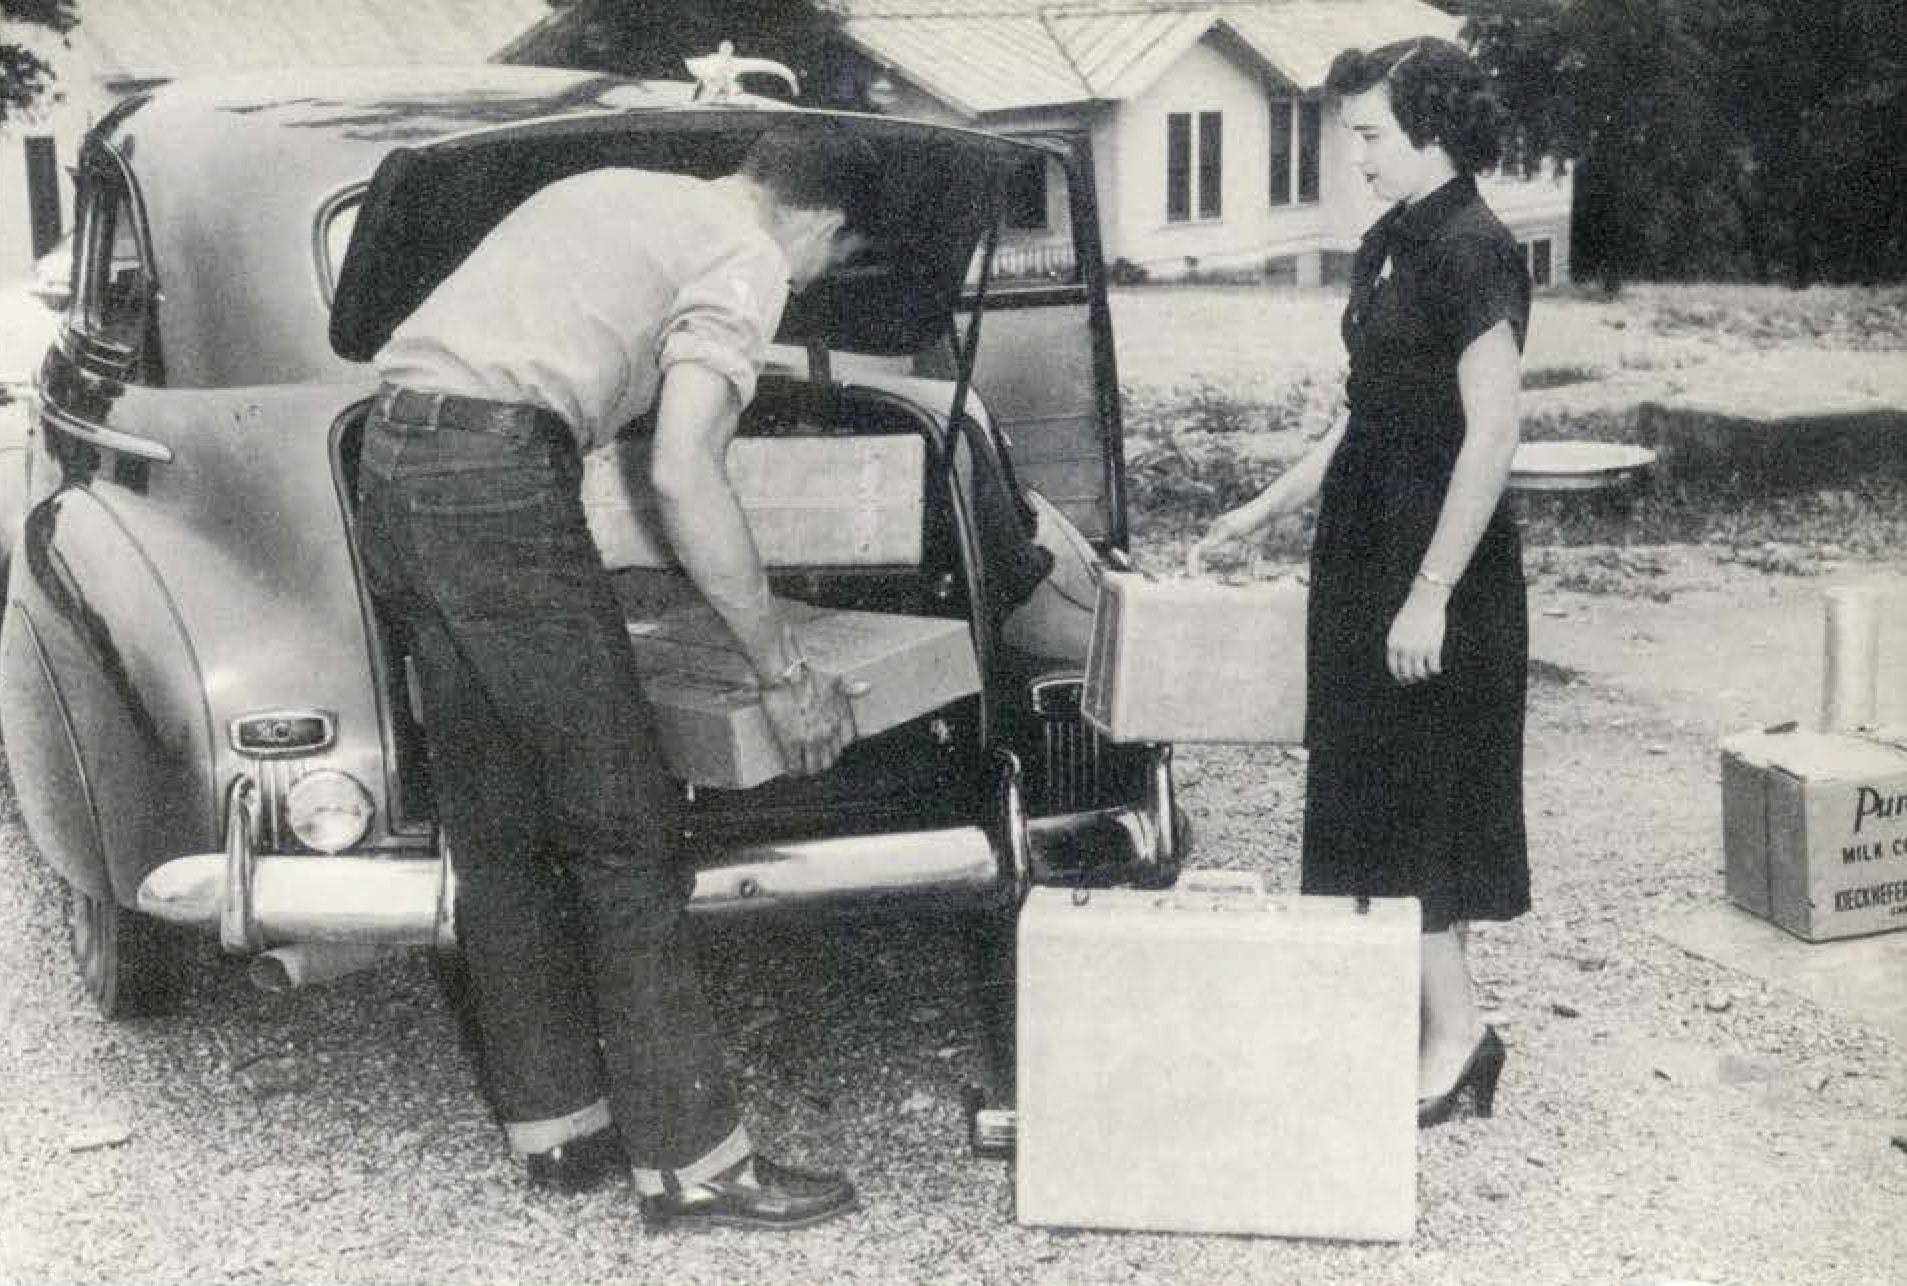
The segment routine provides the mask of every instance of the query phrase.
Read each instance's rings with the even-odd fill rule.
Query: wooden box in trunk
[[[914,566],[922,557],[926,443],[918,434],[886,434],[869,436],[802,436],[735,439],[728,450],[727,469],[766,567]],[[662,528],[649,473],[649,441],[633,437],[587,455],[581,491],[587,522],[607,569],[673,567],[677,561]]]
[[[710,607],[699,605],[629,625],[645,695],[654,709],[664,757],[672,773],[688,783],[725,788],[752,788],[787,771],[761,703],[750,668],[727,628]],[[970,629],[965,622],[952,619],[817,608],[784,600],[782,607],[815,671],[865,685],[866,690],[851,698],[857,737],[871,736],[979,691],[980,679]]]

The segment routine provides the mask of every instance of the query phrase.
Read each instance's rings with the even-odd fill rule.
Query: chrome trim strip
[[[334,192],[320,203],[313,222],[313,254],[320,299],[327,313],[333,305],[337,275],[342,263],[332,263],[330,253],[330,230],[332,223],[351,207],[361,208],[369,183],[359,180]]]
[[[64,412],[42,398],[40,410],[42,418],[53,423],[55,427],[91,445],[125,455],[162,463],[172,462],[173,454],[169,447],[149,439],[95,425]]]

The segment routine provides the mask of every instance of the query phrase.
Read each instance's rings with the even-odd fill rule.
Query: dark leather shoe
[[[1418,1100],[1418,1126],[1424,1128],[1442,1124],[1454,1118],[1466,1093],[1472,1096],[1477,1117],[1491,1118],[1498,1083],[1506,1057],[1506,1049],[1493,1026],[1486,1026],[1485,1033],[1470,1055],[1452,1088],[1444,1094]]]
[[[690,1227],[717,1226],[757,1229],[793,1229],[811,1226],[858,1208],[858,1197],[851,1183],[843,1175],[800,1170],[758,1155],[752,1158],[753,1182],[747,1181],[751,1162],[746,1161],[711,1180],[685,1187],[679,1195],[644,1196],[640,1208],[647,1230],[658,1231],[674,1226]]]
[[[572,1195],[594,1190],[629,1174],[630,1163],[618,1131],[609,1128],[576,1138],[554,1148],[526,1156],[526,1174],[531,1187]]]

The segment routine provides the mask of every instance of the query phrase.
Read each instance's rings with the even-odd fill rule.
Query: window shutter
[[[1288,100],[1275,100],[1270,103],[1269,202],[1274,206],[1290,204],[1293,198],[1292,175],[1293,103]]]
[[[1191,121],[1188,113],[1171,113],[1167,117],[1166,215],[1169,222],[1181,222],[1190,219]]]

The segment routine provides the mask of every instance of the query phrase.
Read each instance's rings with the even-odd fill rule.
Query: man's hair
[[[874,192],[880,166],[871,146],[833,123],[801,126],[778,125],[765,131],[752,143],[737,172],[761,185],[783,206],[795,209],[833,209],[852,215]]]
[[[1443,147],[1460,173],[1472,174],[1497,164],[1508,116],[1483,70],[1461,47],[1441,39],[1426,37],[1387,44],[1367,52],[1357,48],[1346,49],[1335,58],[1326,76],[1325,93],[1333,101],[1363,93],[1381,84],[1387,86],[1393,113],[1414,148],[1435,142]]]

